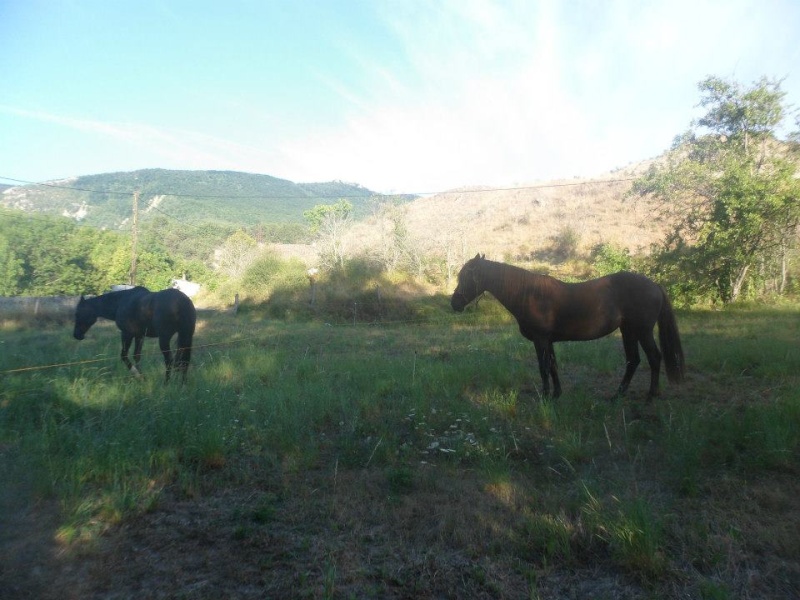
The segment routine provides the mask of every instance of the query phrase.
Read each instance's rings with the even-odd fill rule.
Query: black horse
[[[660,365],[663,354],[668,380],[679,383],[684,376],[684,359],[676,320],[668,297],[660,286],[643,275],[621,272],[581,283],[565,283],[548,276],[532,273],[521,268],[488,260],[479,254],[465,263],[459,274],[457,287],[451,298],[451,307],[458,312],[485,291],[490,292],[517,320],[521,334],[535,344],[545,397],[550,393],[549,377],[554,381],[553,397],[561,394],[553,343],[560,341],[580,341],[598,339],[620,328],[627,362],[626,369],[618,390],[619,395],[624,394],[640,362],[638,346],[642,347],[649,363],[651,375],[648,399],[658,395]],[[660,352],[655,341],[653,332],[656,322],[659,327]]]
[[[152,292],[142,286],[126,290],[111,292],[87,299],[82,296],[76,308],[74,336],[77,340],[83,340],[88,329],[101,317],[114,321],[121,332],[122,345],[121,359],[132,373],[138,376],[143,342],[143,337],[158,337],[166,368],[165,382],[169,380],[173,364],[170,340],[177,332],[177,348],[173,362],[185,381],[191,355],[192,340],[196,322],[196,310],[191,300],[181,291],[174,289]],[[127,357],[132,340],[135,340],[134,355],[135,366]]]

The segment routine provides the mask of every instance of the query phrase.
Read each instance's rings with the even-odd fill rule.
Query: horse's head
[[[83,295],[82,295],[76,308],[75,317],[75,326],[73,336],[78,340],[83,340],[87,331],[98,319],[98,314],[91,304],[85,300]]]
[[[451,307],[458,312],[462,312],[465,306],[471,302],[483,291],[480,287],[480,279],[481,261],[485,258],[478,253],[476,256],[465,263],[461,269],[458,276],[458,284],[451,298]]]

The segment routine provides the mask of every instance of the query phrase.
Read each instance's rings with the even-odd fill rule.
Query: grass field
[[[70,323],[3,323],[0,347],[0,592],[1,598],[370,598],[797,598],[800,588],[800,305],[738,307],[719,312],[683,312],[678,315],[689,372],[682,386],[663,384],[660,399],[646,403],[647,368],[637,372],[627,398],[608,400],[622,375],[624,359],[619,338],[556,345],[565,395],[556,401],[541,399],[532,345],[521,337],[507,315],[489,299],[462,315],[453,315],[443,297],[429,319],[377,324],[290,323],[263,319],[259,313],[201,313],[187,385],[163,384],[163,366],[154,341],[147,342],[143,380],[131,379],[118,359],[118,333],[112,324],[97,324],[83,343],[72,340]]]

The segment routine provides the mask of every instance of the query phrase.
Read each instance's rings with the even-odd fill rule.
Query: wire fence
[[[28,317],[57,318],[71,316],[79,300],[79,296],[70,296],[56,296],[38,297],[34,296],[0,297],[0,318],[21,318]]]
[[[452,324],[458,319],[464,320],[461,316],[444,314],[408,315],[402,318],[381,317],[379,312],[386,311],[388,305],[384,302],[370,308],[366,303],[352,302],[352,319],[331,320],[315,319],[311,322],[331,328],[344,328],[391,327],[433,325],[440,326]],[[23,299],[0,298],[0,318],[8,317],[4,306],[22,304],[28,309],[39,304],[53,307],[53,315],[57,314],[60,321],[73,315],[77,298],[44,298],[27,298],[28,302],[10,303],[5,300],[21,300]],[[48,364],[24,365],[0,371],[0,376],[13,375],[62,368],[69,368],[98,363],[119,361],[119,353],[111,355],[89,359]],[[237,338],[192,345],[193,352],[197,351],[248,344],[268,343],[271,339],[272,333],[238,336]],[[209,317],[217,312],[231,314],[229,310],[220,310],[200,309],[198,312]],[[160,350],[146,350],[141,353],[144,359],[160,356]]]

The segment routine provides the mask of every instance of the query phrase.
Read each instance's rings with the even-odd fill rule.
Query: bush
[[[273,286],[273,281],[280,272],[284,266],[284,262],[277,254],[270,252],[265,252],[248,267],[243,276],[241,282],[242,291],[249,296],[262,298],[266,298]]]
[[[558,261],[564,262],[576,256],[580,242],[580,233],[570,226],[564,226],[552,239],[552,245],[551,250],[553,258]]]
[[[632,264],[632,260],[628,249],[620,247],[614,244],[604,243],[595,247],[592,252],[594,267],[598,275],[602,276],[622,271],[631,270]]]

